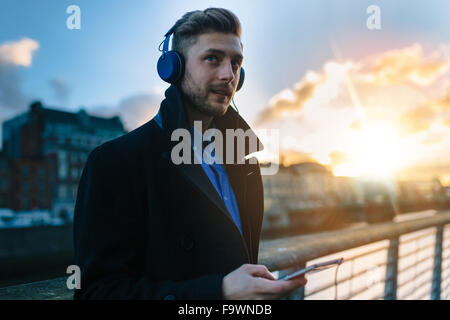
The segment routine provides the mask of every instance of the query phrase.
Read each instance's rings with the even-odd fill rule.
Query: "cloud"
[[[292,160],[296,150],[300,155],[305,152],[318,162],[334,165],[350,163],[359,155],[358,138],[363,132],[370,132],[385,127],[391,129],[395,142],[405,155],[405,163],[420,163],[434,161],[450,161],[450,155],[446,146],[450,145],[449,131],[450,121],[450,56],[449,45],[442,45],[426,52],[420,44],[413,44],[407,47],[383,52],[358,60],[336,61],[326,61],[321,69],[308,71],[292,88],[287,88],[274,95],[267,106],[259,115],[259,124],[278,127],[282,135],[287,135],[296,137],[296,145],[287,153]],[[377,146],[381,152],[386,149],[381,146]]]
[[[32,59],[34,52],[39,48],[39,44],[37,41],[26,38],[18,41],[7,42],[0,44],[0,109],[24,109],[28,100],[22,91],[21,86],[22,80],[18,71],[18,67],[31,67]],[[2,110],[2,115],[6,110]]]
[[[435,101],[431,102],[430,103],[430,107],[431,107],[440,112],[443,112],[450,111],[450,92],[448,92],[448,94]]]
[[[443,121],[445,126],[450,127],[450,117],[447,118],[443,120],[445,121]]]
[[[450,111],[450,93],[439,98],[426,100],[426,102],[415,108],[411,108],[400,115],[397,122],[403,135],[408,135],[420,132],[428,131],[438,119],[443,119],[444,125],[447,125],[447,112]],[[436,134],[431,134],[433,135],[424,140],[431,141],[436,142]]]
[[[445,56],[444,52],[438,50],[432,53],[427,57],[424,56],[423,50],[420,44],[415,43],[411,46],[400,50],[394,50],[386,52],[374,58],[365,68],[367,70],[365,76],[367,81],[383,85],[387,84],[406,83],[418,86],[428,86],[432,84],[449,70],[450,64],[450,60]]]
[[[298,110],[302,108],[305,102],[309,100],[313,95],[314,91],[321,79],[318,78],[316,73],[311,72],[301,81],[295,85],[293,90],[289,89],[284,90],[272,98],[268,107],[263,110],[260,114],[256,124],[260,125],[268,121],[279,119],[283,113]]]
[[[360,120],[356,120],[352,122],[349,127],[350,129],[355,130],[362,131],[362,127],[363,128]]]
[[[429,130],[436,118],[436,113],[432,109],[427,106],[422,106],[404,113],[400,118],[400,119],[397,123],[400,128],[400,130],[403,135],[407,135],[414,134],[420,132]]]
[[[265,123],[280,119],[283,115],[289,117],[296,113],[305,107],[308,102],[314,105],[325,106],[338,97],[342,90],[346,75],[354,67],[351,62],[342,63],[338,63],[334,61],[329,61],[325,63],[322,71],[318,72],[311,70],[306,73],[302,80],[295,84],[293,89],[285,89],[270,99],[269,104],[259,115],[257,125],[261,125]]]
[[[13,41],[0,44],[0,64],[7,64],[27,67],[31,66],[32,61],[32,57],[34,53],[39,47],[39,43],[37,41],[27,38],[25,38],[18,41]]]
[[[135,94],[122,99],[115,107],[97,106],[89,108],[89,113],[100,116],[111,117],[115,115],[119,115],[125,127],[129,131],[138,127],[150,120],[157,113],[160,104],[163,97],[157,94]]]
[[[398,115],[412,109],[412,118],[417,111],[413,109],[429,101],[419,89],[423,87],[430,87],[450,70],[450,60],[443,47],[426,56],[418,43],[399,50],[392,50],[358,61],[349,61],[343,62],[329,61],[324,64],[323,70],[319,72],[312,70],[308,71],[301,81],[296,84],[293,89],[287,88],[272,97],[267,108],[260,113],[258,124],[279,119],[282,115],[286,117],[295,116],[296,112],[308,104],[312,105],[310,112],[321,107],[339,108],[358,107],[367,108],[371,107],[384,108],[385,114]],[[448,108],[450,104],[450,95],[438,103],[441,108]]]
[[[39,47],[39,43],[31,39],[25,38],[20,40],[0,43],[0,123],[9,118],[15,115],[19,112],[25,110],[30,99],[24,94],[21,87],[22,83],[22,79],[19,72],[19,67],[29,67],[31,66],[34,53]],[[1,140],[1,133],[0,135],[0,142]]]
[[[420,142],[423,144],[437,144],[443,142],[444,140],[447,136],[447,134],[443,132],[439,132],[435,133],[431,133],[424,137],[422,141]]]
[[[53,78],[49,83],[54,93],[55,98],[58,99],[61,104],[65,104],[66,103],[69,96],[70,90],[66,82],[63,80],[59,78]]]
[[[334,150],[329,154],[329,156],[331,163],[330,163],[332,166],[340,164],[345,163],[351,160],[350,156],[347,153]]]
[[[0,65],[0,109],[17,110],[23,109],[26,105],[27,99],[22,91],[21,86],[22,80],[16,68],[12,66],[8,65]]]

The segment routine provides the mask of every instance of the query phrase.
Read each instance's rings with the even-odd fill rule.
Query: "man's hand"
[[[301,287],[306,285],[307,281],[304,276],[285,281],[278,281],[268,269],[263,265],[244,264],[224,277],[222,286],[224,299],[229,300],[250,299],[254,299],[258,300],[263,299],[280,299],[286,296],[293,291]]]

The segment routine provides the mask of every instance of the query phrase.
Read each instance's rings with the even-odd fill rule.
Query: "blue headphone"
[[[163,46],[162,54],[158,61],[157,66],[157,70],[159,75],[163,81],[167,82],[172,84],[177,82],[181,77],[183,73],[184,69],[184,59],[180,54],[175,51],[169,51],[170,36],[174,33],[175,25],[165,34],[165,38]],[[240,76],[236,91],[240,90],[244,82],[245,74],[243,67],[240,67]]]

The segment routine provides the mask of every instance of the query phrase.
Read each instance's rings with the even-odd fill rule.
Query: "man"
[[[90,155],[81,178],[75,210],[74,227],[75,259],[81,270],[81,289],[75,292],[75,299],[268,299],[281,298],[306,283],[304,278],[278,282],[265,266],[257,265],[258,250],[263,211],[263,187],[258,164],[245,163],[221,164],[174,164],[172,151],[178,141],[171,141],[173,130],[184,128],[194,133],[194,121],[201,121],[203,132],[211,126],[225,134],[226,129],[251,130],[247,124],[229,105],[239,82],[242,59],[242,46],[240,40],[240,22],[234,14],[224,9],[210,8],[203,11],[195,11],[185,14],[174,26],[173,48],[181,55],[184,64],[183,75],[168,88],[157,116],[142,126],[123,136],[97,147]]]

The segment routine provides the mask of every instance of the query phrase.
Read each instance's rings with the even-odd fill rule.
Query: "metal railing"
[[[266,265],[272,271],[277,271],[282,275],[294,269],[320,261],[341,257],[345,259],[339,270],[336,283],[334,270],[330,269],[319,273],[308,275],[308,284],[291,295],[288,299],[420,299],[448,299],[450,294],[450,210],[429,217],[401,222],[389,222],[335,231],[265,241],[261,241],[259,263]],[[73,291],[66,288],[66,277],[54,279],[4,288],[0,288],[0,299],[72,299]]]
[[[336,283],[334,270],[308,275],[308,286],[294,293],[289,299],[390,299],[445,299],[449,297],[450,268],[450,212],[446,211],[424,218],[400,222],[391,222],[311,235],[266,241],[260,250],[260,262],[264,264],[272,271],[277,271],[282,275],[300,267],[335,258],[344,257],[344,263],[340,266]],[[340,295],[335,297],[336,285]],[[422,276],[432,274],[426,278]]]

